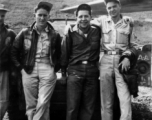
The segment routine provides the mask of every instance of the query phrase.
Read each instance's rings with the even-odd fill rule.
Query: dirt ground
[[[152,120],[152,88],[148,87],[146,87],[140,86],[139,88],[139,92],[138,94],[139,96],[135,98],[132,98],[132,102],[133,116],[133,120]],[[4,120],[9,120],[9,118],[8,113],[6,113],[3,119]]]
[[[132,100],[133,117],[133,120],[152,120],[152,88],[146,87],[139,87],[139,91],[138,95],[139,95],[138,97]]]

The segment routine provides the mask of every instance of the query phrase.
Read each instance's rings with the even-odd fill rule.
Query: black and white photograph
[[[0,0],[0,120],[152,120],[152,0]]]

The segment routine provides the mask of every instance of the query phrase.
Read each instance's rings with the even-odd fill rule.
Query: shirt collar
[[[113,21],[112,20],[110,16],[108,15],[107,19],[105,20],[109,23]],[[122,21],[122,17],[123,18],[122,14],[120,14],[120,18],[121,18],[118,22]]]
[[[34,31],[35,30],[39,35],[40,33],[37,28],[36,23],[33,27]],[[48,24],[44,30],[47,34],[49,31]]]
[[[110,16],[108,16],[106,20],[107,22],[111,22],[112,20]]]
[[[79,32],[80,30],[82,32],[80,28],[79,30],[78,24],[77,24],[73,27],[73,31]]]
[[[73,28],[73,31],[78,31],[79,30],[78,25],[77,23]]]

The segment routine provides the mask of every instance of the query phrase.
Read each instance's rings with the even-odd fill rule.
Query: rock
[[[152,88],[151,88],[140,86],[139,89],[139,96],[137,98],[133,98],[132,101],[133,116],[133,120],[152,120]]]

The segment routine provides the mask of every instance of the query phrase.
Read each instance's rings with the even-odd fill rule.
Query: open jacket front
[[[20,33],[17,36],[14,43],[12,48],[11,55],[12,60],[17,68],[18,68],[18,70],[24,69],[27,73],[31,73],[33,69],[35,62],[35,57],[37,48],[38,36],[38,35],[35,29],[34,28],[35,22],[34,22],[31,27],[26,28],[22,29]],[[48,21],[48,31],[49,29],[48,35],[50,42],[50,51],[49,55],[50,59],[50,64],[55,67],[55,71],[58,71],[59,69],[60,58],[61,52],[61,38],[58,32],[55,31],[50,23]]]

